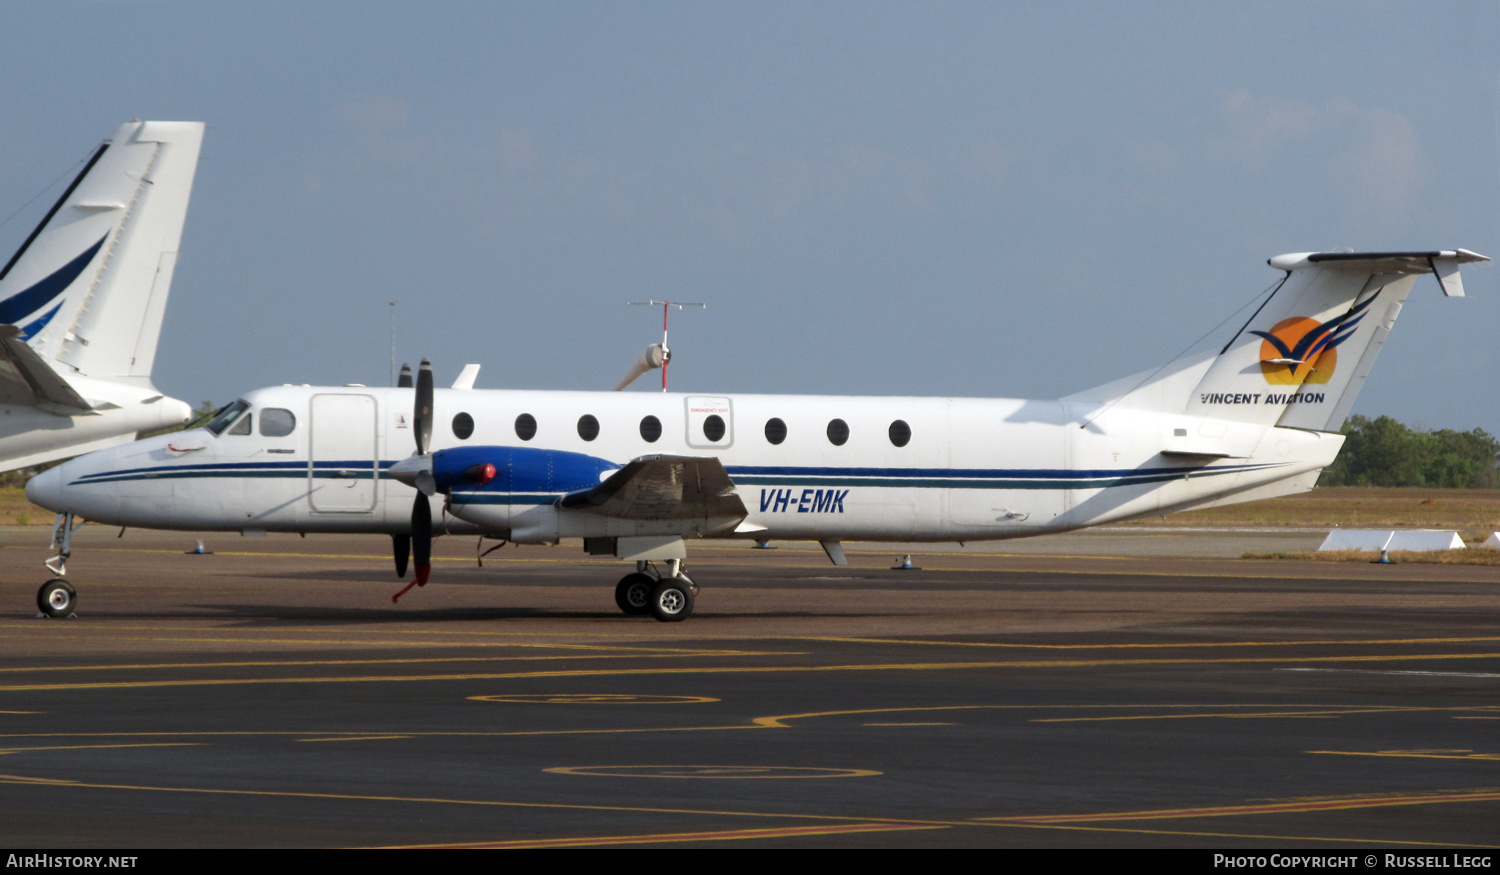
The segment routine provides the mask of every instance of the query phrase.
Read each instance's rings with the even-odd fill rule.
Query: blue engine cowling
[[[484,446],[467,446],[436,451],[432,455],[432,472],[438,491],[446,493],[515,493],[537,495],[570,493],[597,487],[605,473],[619,469],[620,465],[608,460],[579,453],[526,447]],[[493,466],[494,476],[486,481],[486,465]]]

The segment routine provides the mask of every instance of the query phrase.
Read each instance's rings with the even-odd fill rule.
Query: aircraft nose
[[[52,468],[33,477],[26,483],[25,492],[28,500],[37,505],[52,511],[62,513],[63,484],[60,466]]]

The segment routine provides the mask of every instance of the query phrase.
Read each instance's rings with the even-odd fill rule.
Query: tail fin
[[[1432,273],[1448,296],[1463,296],[1458,264],[1490,259],[1463,249],[1425,252],[1367,252],[1298,253],[1270,258],[1271,266],[1286,271],[1288,277],[1219,354],[1189,397],[1185,412],[1203,417],[1321,431],[1338,431],[1418,275]]]
[[[132,121],[123,125],[93,154],[86,166],[0,272],[0,325],[17,327],[16,337],[65,377],[74,373],[94,378],[149,385],[149,381],[204,129],[201,122]]]

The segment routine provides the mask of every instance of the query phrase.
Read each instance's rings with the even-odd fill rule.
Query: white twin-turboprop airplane
[[[197,122],[131,122],[124,124],[90,156],[83,169],[0,272],[0,471],[25,467],[129,442],[141,431],[181,424],[192,412],[186,403],[166,397],[151,384],[151,372],[205,126]]]
[[[1462,251],[1298,253],[1269,259],[1285,275],[1224,349],[1057,400],[474,390],[475,364],[449,389],[435,391],[426,359],[414,388],[407,376],[397,388],[283,386],[255,391],[227,406],[205,427],[93,453],[40,474],[26,486],[29,499],[60,514],[51,566],[61,575],[73,515],[112,525],[193,530],[384,533],[393,536],[398,576],[415,547],[417,584],[427,582],[434,513],[443,515],[439,530],[534,544],[581,537],[585,551],[638,563],[616,586],[621,610],[672,622],[689,616],[698,587],[683,572],[687,541],[705,537],[820,541],[833,563],[845,564],[840,541],[971,541],[1040,535],[1143,516],[1308,491],[1344,442],[1338,431],[1418,275],[1434,273],[1445,295],[1463,295],[1458,265],[1488,258]],[[74,589],[61,576],[43,585],[38,600],[43,612],[65,617],[77,603]]]

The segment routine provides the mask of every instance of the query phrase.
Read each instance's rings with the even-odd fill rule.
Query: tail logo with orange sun
[[[1268,383],[1275,385],[1325,384],[1330,381],[1336,369],[1338,360],[1336,347],[1352,335],[1377,295],[1350,308],[1346,313],[1322,323],[1308,317],[1293,317],[1277,323],[1269,332],[1255,331],[1249,332],[1262,338],[1260,353],[1260,368]]]

